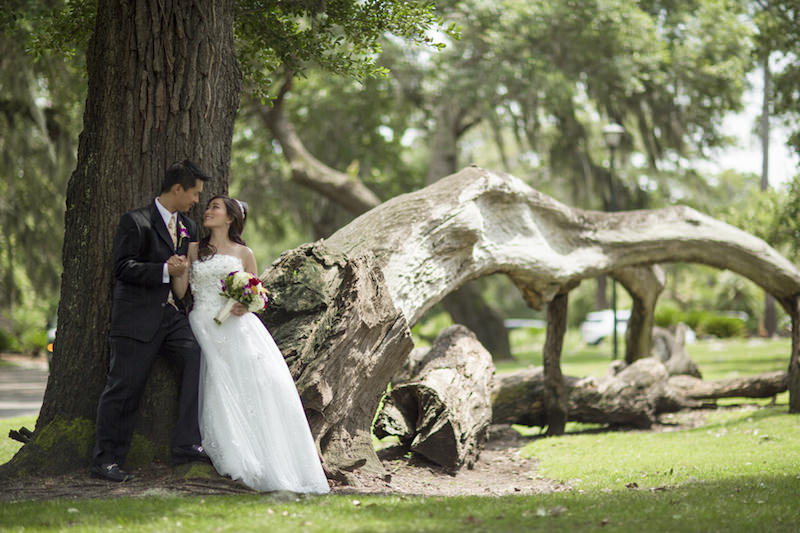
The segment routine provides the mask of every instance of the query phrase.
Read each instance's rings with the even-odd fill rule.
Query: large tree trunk
[[[800,270],[764,241],[688,207],[676,206],[663,209],[609,213],[571,208],[535,190],[513,176],[470,167],[421,190],[393,198],[361,216],[324,241],[326,246],[348,255],[369,254],[376,257],[396,304],[412,325],[446,294],[469,280],[496,273],[506,273],[521,290],[528,304],[540,309],[558,293],[580,281],[633,266],[667,262],[694,262],[734,271],[766,289],[785,307],[800,293]]]
[[[59,330],[49,379],[33,442],[25,446],[15,459],[16,468],[24,466],[27,471],[51,472],[87,465],[93,443],[96,405],[106,379],[112,281],[111,250],[113,235],[121,213],[152,201],[159,191],[167,165],[177,160],[191,158],[216,179],[206,184],[205,196],[227,190],[227,176],[234,120],[240,96],[240,75],[233,49],[233,1],[205,2],[182,0],[166,3],[141,0],[99,2],[94,33],[87,52],[88,88],[83,131],[80,138],[77,167],[70,180],[67,195],[64,248],[64,269],[58,318]],[[144,396],[129,461],[132,466],[168,456],[168,447],[177,408],[176,379],[170,367],[161,360],[154,369]]]
[[[374,257],[367,253],[345,257],[318,243],[303,246],[285,254],[262,276],[273,297],[263,319],[281,349],[297,385],[313,435],[322,452],[327,469],[338,479],[350,483],[357,483],[352,473],[356,469],[369,476],[383,475],[383,469],[373,449],[371,427],[377,408],[391,378],[402,366],[413,346],[408,322],[394,304]]]

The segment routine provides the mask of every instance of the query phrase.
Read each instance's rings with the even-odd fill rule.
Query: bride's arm
[[[194,242],[189,243],[188,256],[186,259],[187,265],[182,274],[177,276],[172,276],[171,280],[173,292],[178,299],[183,299],[188,289],[189,281],[189,268],[191,264],[197,257],[197,252],[198,244]]]

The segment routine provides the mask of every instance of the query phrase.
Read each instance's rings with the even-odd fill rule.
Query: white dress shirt
[[[160,203],[160,202],[157,196],[155,199],[155,204],[161,216],[166,227],[169,227],[170,218],[174,221],[174,227],[177,227],[177,212],[172,213]],[[166,262],[163,264],[162,275],[162,283],[170,283],[170,277],[168,271],[168,266]]]

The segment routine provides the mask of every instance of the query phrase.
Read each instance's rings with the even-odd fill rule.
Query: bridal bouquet
[[[228,274],[227,276],[220,280],[221,290],[220,294],[228,299],[214,318],[214,320],[218,325],[225,321],[230,315],[233,307],[236,302],[242,303],[251,312],[255,312],[266,308],[268,297],[268,292],[263,286],[261,280],[256,276],[244,271],[235,271]]]

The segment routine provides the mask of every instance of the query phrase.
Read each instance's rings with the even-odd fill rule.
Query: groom
[[[191,331],[183,304],[172,296],[170,278],[185,273],[189,265],[186,257],[189,242],[197,242],[198,231],[195,222],[183,214],[197,203],[205,181],[211,179],[190,160],[173,163],[167,170],[160,194],[152,203],[124,214],[120,219],[113,245],[113,267],[115,280],[111,321],[109,369],[106,384],[98,405],[95,446],[91,470],[91,476],[117,482],[129,481],[133,476],[121,468],[128,452],[133,433],[137,409],[152,365],[160,353],[168,356],[174,361],[181,376],[178,417],[172,440],[172,456],[175,463],[210,460],[200,444],[198,421],[198,390],[200,349]]]

